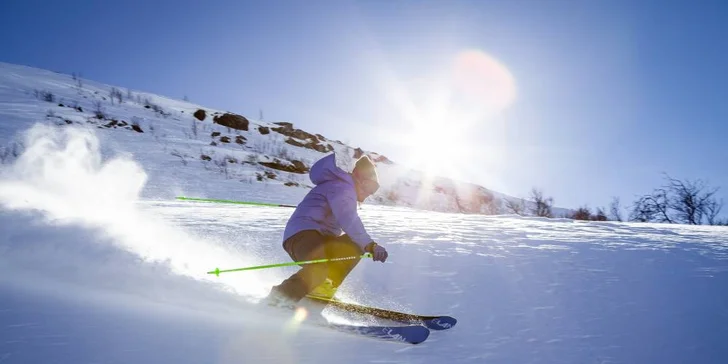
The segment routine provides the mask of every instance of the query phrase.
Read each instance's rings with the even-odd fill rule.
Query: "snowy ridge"
[[[310,165],[330,151],[352,155],[367,153],[377,163],[383,186],[367,203],[437,211],[500,214],[505,212],[505,201],[517,199],[478,186],[440,177],[430,177],[392,162],[383,156],[297,129],[290,123],[273,123],[236,115],[242,123],[233,124],[215,120],[229,112],[144,92],[119,88],[68,75],[0,62],[0,152],[7,161],[18,147],[19,132],[38,122],[62,126],[71,125],[97,128],[106,145],[113,151],[131,153],[150,174],[144,197],[171,199],[174,194],[236,200],[240,189],[265,190],[254,196],[264,202],[283,202],[271,196],[282,196],[300,199],[312,185],[305,174]],[[173,174],[185,183],[169,179],[166,169],[174,169]],[[220,190],[211,190],[206,186],[215,185],[220,180],[225,187]],[[554,209],[555,215],[560,216],[568,210]]]

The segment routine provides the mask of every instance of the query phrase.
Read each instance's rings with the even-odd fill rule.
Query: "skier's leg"
[[[297,302],[314,289],[326,280],[328,269],[326,263],[311,264],[303,265],[301,269],[277,286],[273,287],[272,294],[275,293],[282,295],[289,300],[293,302]],[[312,230],[307,230],[296,234],[284,242],[284,248],[294,261],[299,261],[321,259],[326,257],[325,250],[324,237],[316,231]]]
[[[324,246],[325,252],[327,258],[357,257],[353,259],[342,260],[328,263],[328,277],[332,282],[334,288],[340,286],[349,274],[360,261],[360,256],[364,253],[360,246],[351,240],[347,234],[342,236],[327,239]]]
[[[327,278],[323,283],[312,290],[309,295],[321,298],[330,299],[335,295],[338,288],[344,280],[360,260],[359,256],[363,253],[360,247],[355,243],[346,235],[336,237],[326,237],[324,245],[325,255],[327,259],[356,257],[352,259],[329,262],[327,264]]]

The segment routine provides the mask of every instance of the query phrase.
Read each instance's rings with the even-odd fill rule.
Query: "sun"
[[[421,122],[413,124],[410,131],[402,137],[403,142],[408,151],[410,167],[431,176],[451,176],[457,173],[457,169],[452,167],[463,165],[471,150],[462,134],[466,129],[456,121],[443,123],[438,120],[422,120]]]
[[[516,89],[514,77],[504,65],[490,55],[478,50],[466,50],[455,55],[448,69],[411,82],[403,82],[397,79],[390,79],[389,94],[404,122],[396,137],[406,151],[406,162],[411,169],[419,170],[428,175],[455,178],[460,176],[465,168],[469,168],[471,158],[480,151],[490,146],[479,145],[477,133],[488,129],[487,122],[512,104],[516,95]]]

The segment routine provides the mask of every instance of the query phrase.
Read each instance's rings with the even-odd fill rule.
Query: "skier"
[[[388,256],[386,249],[374,241],[367,232],[357,212],[358,205],[378,190],[379,184],[376,169],[372,161],[365,155],[355,160],[344,153],[332,153],[314,163],[308,176],[315,185],[298,205],[286,225],[283,236],[283,248],[294,261],[351,257],[358,258],[330,262],[301,265],[301,269],[278,285],[273,287],[264,302],[272,306],[294,308],[301,299],[308,295],[325,298],[331,298],[347,276],[358,263],[363,252],[371,253],[374,261],[385,262]]]

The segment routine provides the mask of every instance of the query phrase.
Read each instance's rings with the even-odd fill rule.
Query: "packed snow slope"
[[[460,320],[452,330],[432,333],[427,342],[416,346],[382,342],[339,333],[310,324],[312,319],[268,311],[255,304],[270,288],[294,270],[285,268],[223,274],[219,278],[205,274],[208,270],[288,261],[280,246],[281,232],[291,209],[139,199],[147,174],[129,155],[102,157],[100,140],[89,130],[39,126],[29,129],[24,154],[1,170],[0,187],[0,363],[429,363],[726,363],[728,351],[724,341],[728,333],[728,236],[722,227],[586,222],[558,219],[440,213],[367,205],[360,212],[371,233],[390,250],[388,263],[361,262],[339,293],[344,300],[420,313],[451,314]],[[330,320],[339,320],[335,312],[323,311]]]
[[[158,137],[129,128],[103,127],[111,121],[69,120],[76,109],[38,114],[39,107],[50,103],[36,99],[26,82],[45,82],[48,90],[58,84],[52,77],[27,78],[24,68],[13,66],[0,83],[0,138],[12,145],[0,168],[0,363],[443,363],[728,363],[728,230],[724,227],[598,222],[431,212],[402,207],[363,205],[360,213],[371,234],[391,252],[387,264],[362,261],[339,292],[343,300],[418,313],[454,315],[460,321],[452,330],[433,332],[427,342],[415,346],[377,341],[340,333],[314,325],[315,316],[294,316],[255,305],[272,287],[296,269],[288,267],[208,276],[210,270],[289,261],[280,246],[282,230],[292,209],[173,201],[180,194],[296,204],[307,189],[285,186],[280,179],[256,183],[241,182],[243,173],[265,173],[250,164],[226,171],[200,168],[169,152],[186,145],[205,154],[210,142],[185,137],[188,124],[170,117],[151,118]],[[349,320],[328,309],[323,315],[334,321]],[[305,173],[283,181],[307,184]],[[223,153],[255,153],[240,146],[238,152],[226,146]],[[258,161],[275,160],[259,152]],[[225,128],[209,123],[209,131]],[[67,80],[57,90],[67,89]]]

